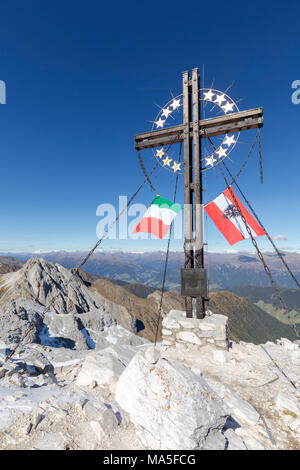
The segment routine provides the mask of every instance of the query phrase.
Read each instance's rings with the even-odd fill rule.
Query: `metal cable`
[[[285,378],[293,387],[294,389],[298,390],[298,388],[295,384],[287,375],[283,370],[276,362],[271,355],[266,349],[263,345],[260,345],[261,349],[263,349],[263,350],[273,363]]]
[[[253,214],[257,221],[265,232],[267,237],[269,241],[273,247],[276,253],[279,257],[287,270],[296,284],[299,289],[300,289],[300,284],[285,260],[276,246],[274,242],[255,211],[250,203],[247,199],[245,195],[240,187],[236,181],[236,176],[234,179],[232,175],[232,174],[227,166],[224,161],[222,162],[226,170],[230,176],[238,189],[244,200]]]
[[[220,170],[233,199],[235,205],[238,210],[247,231],[254,247],[255,247],[257,254],[263,265],[265,271],[268,276],[272,286],[286,314],[288,311],[287,307],[280,293],[280,291],[273,277],[269,268],[266,263],[264,258],[259,248],[255,239],[252,234],[251,230],[246,220],[238,203],[237,199],[233,190],[229,183],[223,170],[222,165],[226,168],[228,167],[217,157],[216,150],[213,143],[209,137],[207,137],[209,141],[214,153],[219,161],[218,167]],[[291,325],[295,333],[297,338],[300,339],[294,321]],[[290,316],[288,316],[288,319],[291,320]]]
[[[276,443],[272,435],[268,425],[264,417],[260,411],[253,405],[252,405],[253,407],[259,415],[262,420],[272,445],[276,445]]]
[[[144,185],[148,180],[148,178],[153,172],[156,168],[160,162],[156,162],[155,166],[153,168],[149,174],[142,183],[137,190],[131,197],[128,201],[127,203],[119,213],[114,220],[109,226],[102,236],[94,246],[75,270],[74,274],[76,274],[78,270],[82,268],[84,264],[85,264],[95,251],[102,242],[108,235],[113,226],[115,225],[123,213],[127,210],[129,206],[135,198]]]
[[[85,257],[81,263],[75,268],[71,270],[73,275],[77,275],[79,270],[85,264],[95,251],[97,248],[107,236],[112,227],[113,227],[137,195],[157,167],[160,161],[157,161],[153,168],[139,187],[131,197],[125,206],[115,219],[109,226],[102,236],[95,245]],[[48,312],[53,305],[55,301],[60,295],[59,292],[45,308],[39,317],[29,328],[16,346],[6,357],[3,364],[7,362],[15,353],[24,340],[33,329],[44,317]],[[66,288],[67,288],[72,278],[71,276],[68,282],[67,281]],[[178,135],[177,133],[174,137],[174,141],[177,139]],[[168,147],[167,152],[173,143],[171,142]]]
[[[246,157],[240,169],[234,177],[232,176],[233,179],[232,180],[230,184],[234,184],[236,180],[240,175],[247,163],[252,153],[256,144],[258,138],[259,138],[260,135],[257,131],[257,133],[252,144],[247,156]]]
[[[107,236],[112,227],[116,224],[120,217],[126,210],[142,188],[146,182],[149,182],[149,178],[155,170],[159,164],[159,160],[158,160],[152,169],[143,182],[137,190],[131,197],[127,203],[122,210],[115,219],[110,225],[107,230],[103,235],[102,237],[95,245],[86,256],[77,268],[75,268],[75,273],[85,264],[92,255],[97,248]],[[174,137],[173,141],[175,141],[178,137],[180,133],[177,133]],[[173,142],[169,144],[166,153],[169,149],[173,143]]]
[[[262,157],[262,150],[261,141],[260,128],[258,128],[259,142],[259,155],[260,171],[260,179],[262,185],[263,183],[263,174]]]
[[[173,221],[170,228],[168,242],[164,268],[163,281],[162,286],[160,303],[158,317],[156,332],[155,339],[155,344],[156,346],[157,342],[159,328],[161,317],[163,299],[165,288],[167,269],[168,262],[171,238],[173,226]],[[173,204],[175,204],[176,200],[177,191],[178,185],[178,174],[176,174],[175,188],[174,193]],[[179,163],[181,159],[182,142],[180,145],[179,158]]]
[[[154,186],[153,185],[146,171],[145,166],[143,161],[141,152],[139,150],[138,153],[138,157],[141,168],[144,175],[146,177],[152,191],[158,194],[158,192]]]

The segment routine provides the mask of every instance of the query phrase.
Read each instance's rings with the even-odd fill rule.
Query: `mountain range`
[[[78,313],[85,309],[85,305],[96,305],[100,302],[105,311],[109,311],[114,318],[124,327],[153,342],[157,336],[159,341],[161,337],[161,324],[157,331],[158,313],[162,293],[154,288],[137,283],[128,283],[119,280],[104,278],[79,270],[78,279],[85,289],[85,295],[81,292],[78,297],[70,294],[59,295],[55,309],[59,312],[65,312],[71,309]],[[59,265],[34,257],[23,264],[15,265],[11,259],[11,264],[6,264],[7,268],[11,267],[11,274],[2,274],[0,278],[0,308],[3,322],[7,310],[7,318],[16,318],[11,311],[12,303],[15,312],[22,317],[28,301],[37,302],[43,305],[47,304],[54,294],[50,292],[59,292],[64,289],[69,271]],[[209,308],[214,312],[228,316],[229,322],[230,339],[236,341],[245,341],[257,344],[267,341],[274,341],[279,338],[284,337],[295,341],[296,337],[291,327],[274,318],[251,301],[232,292],[222,290],[210,292]],[[162,308],[162,316],[172,309],[184,310],[184,300],[181,296],[179,291],[171,290],[164,293]],[[17,305],[20,298],[26,299],[25,305]],[[88,290],[95,300],[85,300],[88,296]],[[88,306],[88,311],[95,307]],[[34,310],[31,304],[29,309]]]
[[[161,288],[166,253],[162,251],[138,253],[119,251],[97,251],[84,266],[85,271],[100,276],[127,282],[142,284],[156,288]],[[271,284],[258,257],[254,254],[242,252],[236,253],[205,253],[205,261],[207,266],[210,289],[226,289],[236,286],[253,286],[266,287]],[[288,288],[295,288],[295,283],[276,254],[269,252],[264,254],[265,259],[278,286]],[[39,253],[38,256],[50,262],[58,263],[67,268],[72,268],[78,265],[86,254],[85,252],[76,252],[56,251],[47,253]],[[166,288],[171,289],[178,289],[180,285],[180,269],[184,263],[183,252],[170,252],[168,266]],[[300,282],[300,253],[283,252],[282,255]],[[25,261],[38,255],[33,253],[11,254],[20,261]],[[9,259],[6,253],[5,260]]]

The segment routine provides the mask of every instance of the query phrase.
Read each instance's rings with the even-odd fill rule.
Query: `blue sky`
[[[1,3],[0,54],[0,79],[6,82],[8,102],[0,107],[1,182],[0,187],[0,251],[75,250],[89,249],[96,240],[96,207],[104,202],[117,205],[119,195],[131,195],[143,179],[134,147],[134,134],[149,130],[157,112],[156,102],[163,106],[170,98],[170,89],[175,94],[181,93],[181,71],[205,65],[205,87],[215,78],[215,87],[223,91],[234,80],[230,93],[233,99],[243,99],[239,104],[240,110],[263,105],[265,124],[262,134],[265,183],[260,185],[257,151],[241,176],[240,183],[272,236],[285,235],[277,244],[282,249],[300,250],[299,231],[300,227],[299,204],[300,144],[299,140],[300,106],[291,102],[291,83],[300,78],[299,2],[291,1],[279,4],[270,1],[242,3],[238,1],[211,3],[191,0],[185,9],[179,1],[151,3],[147,2],[45,1],[8,1]],[[160,249],[166,246],[166,240],[115,241],[107,240],[102,248],[140,251]],[[211,252],[231,249],[209,220],[205,230]],[[244,134],[232,157],[231,170],[235,172],[244,159],[254,134]],[[221,177],[212,171],[207,174],[207,202],[225,189]],[[148,205],[154,196],[147,187],[137,197],[136,202]],[[160,183],[166,197],[171,197],[171,181],[164,175]],[[247,251],[251,245],[245,240],[232,248]],[[183,182],[182,177],[179,181],[178,202],[182,202]],[[174,241],[173,249],[181,249],[182,241]],[[267,250],[268,244],[261,238],[260,246]]]

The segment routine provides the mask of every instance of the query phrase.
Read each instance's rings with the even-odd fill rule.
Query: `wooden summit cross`
[[[140,150],[183,142],[184,154],[184,231],[185,241],[184,245],[185,259],[185,268],[181,269],[181,295],[185,298],[186,316],[190,318],[194,316],[201,319],[205,317],[205,301],[207,301],[207,287],[206,272],[204,268],[203,213],[203,199],[201,141],[204,138],[256,128],[263,126],[263,109],[259,108],[233,113],[227,115],[201,120],[200,111],[200,79],[198,68],[194,68],[191,79],[189,71],[183,72],[183,123],[179,125],[136,135],[135,140],[135,149]]]

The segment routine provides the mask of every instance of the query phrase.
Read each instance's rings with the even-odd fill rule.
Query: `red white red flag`
[[[215,199],[211,202],[204,206],[206,212],[231,246],[240,241],[250,237],[240,214],[240,210],[251,230],[253,237],[261,236],[265,235],[265,232],[243,205],[237,197],[230,185],[230,189],[228,188]],[[232,193],[235,195],[236,203],[233,197]]]

